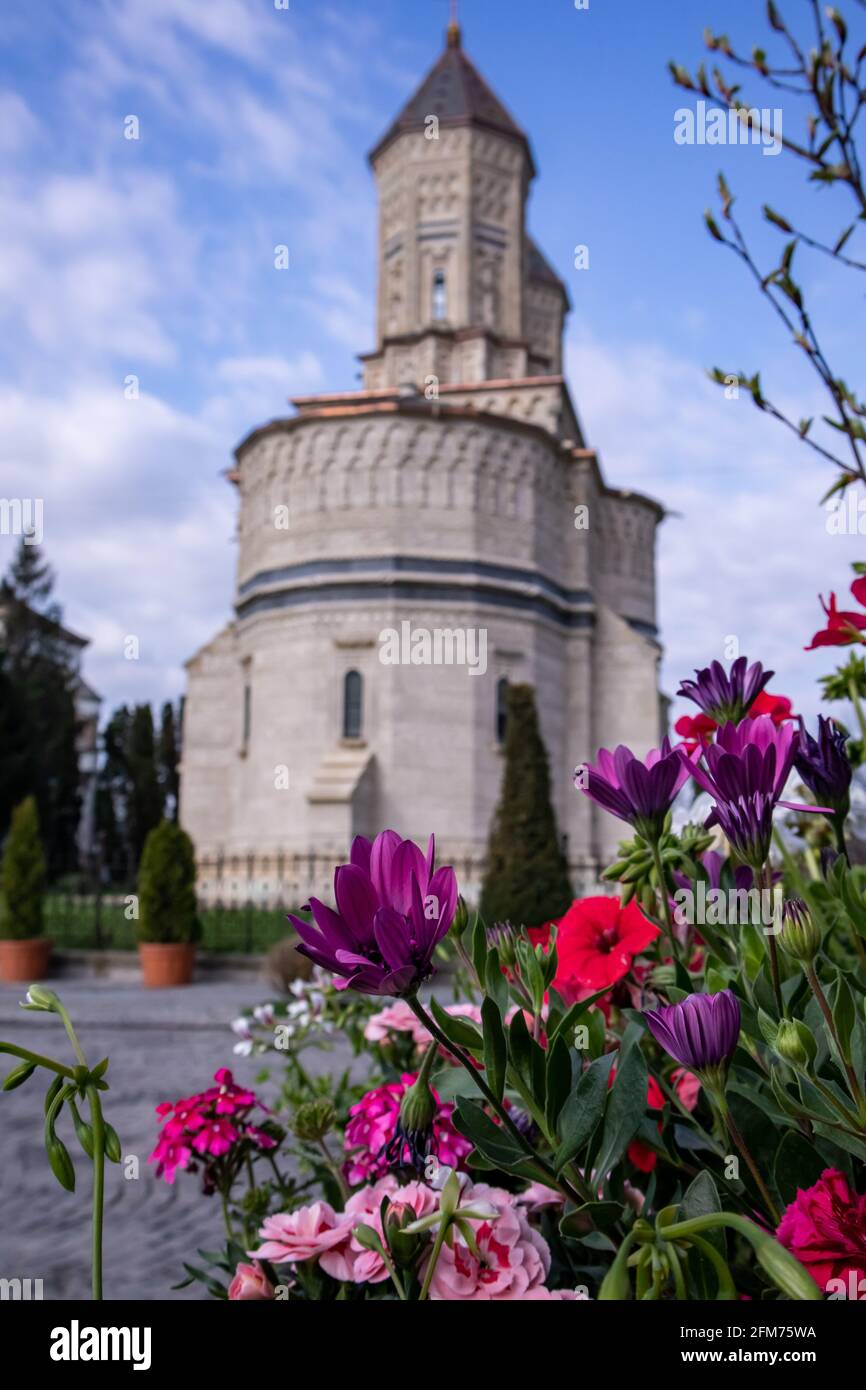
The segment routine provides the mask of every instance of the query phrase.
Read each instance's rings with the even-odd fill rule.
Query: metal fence
[[[136,949],[137,901],[131,892],[53,892],[48,893],[45,901],[44,930],[59,949]],[[253,902],[200,904],[199,913],[202,928],[201,949],[214,952],[262,954],[292,932],[286,917],[289,906],[264,906]]]

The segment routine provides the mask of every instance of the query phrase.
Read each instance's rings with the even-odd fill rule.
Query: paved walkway
[[[231,1066],[239,1081],[252,1085],[264,1059],[234,1057],[229,1023],[242,1008],[269,998],[269,985],[255,982],[203,984],[175,990],[146,991],[139,985],[64,979],[56,987],[71,1015],[88,1062],[110,1055],[110,1091],[105,1094],[105,1113],[120,1135],[124,1155],[137,1154],[141,1174],[137,1180],[124,1179],[120,1165],[107,1164],[104,1275],[106,1299],[202,1298],[201,1285],[173,1293],[169,1289],[183,1277],[182,1259],[196,1260],[195,1249],[219,1247],[222,1230],[218,1200],[201,1196],[198,1177],[179,1173],[173,1186],[157,1180],[146,1161],[157,1135],[156,1104],[205,1088],[220,1065]],[[73,1137],[69,1145],[79,1175],[75,1193],[65,1193],[49,1171],[42,1140],[44,1073],[38,1072],[24,1087],[0,1095],[0,1278],[42,1278],[45,1299],[89,1298],[90,1184],[88,1167]],[[69,1043],[56,1015],[20,1011],[21,987],[0,985],[0,1038],[61,1058],[69,1055]],[[308,1053],[324,1071],[347,1064],[346,1054]],[[0,1055],[0,1075],[13,1064]],[[64,1115],[58,1132],[66,1139]]]

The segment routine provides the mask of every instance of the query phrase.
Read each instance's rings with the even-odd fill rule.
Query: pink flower
[[[671,1080],[681,1103],[688,1111],[693,1111],[697,1104],[701,1088],[701,1082],[696,1074],[682,1067],[678,1067],[671,1073]]]
[[[275,1289],[258,1265],[239,1263],[228,1290],[228,1300],[236,1301],[273,1300]]]
[[[443,1244],[431,1281],[429,1298],[439,1301],[518,1301],[542,1285],[550,1267],[550,1253],[546,1241],[531,1227],[510,1193],[482,1184],[465,1189],[463,1201],[492,1206],[499,1214],[492,1219],[470,1220],[477,1254],[467,1244],[458,1228],[454,1229],[453,1244]]]
[[[352,1220],[342,1213],[337,1215],[327,1202],[317,1202],[290,1213],[281,1213],[266,1218],[259,1232],[264,1243],[258,1250],[247,1252],[251,1257],[278,1263],[295,1263],[322,1257],[345,1240],[352,1229]]]
[[[537,1212],[548,1206],[562,1205],[565,1199],[562,1193],[539,1182],[533,1182],[521,1193],[517,1195],[515,1199],[518,1204],[525,1207],[531,1213]]]
[[[200,1093],[174,1102],[164,1102],[156,1107],[156,1113],[163,1121],[159,1139],[147,1162],[157,1164],[157,1175],[172,1184],[178,1168],[196,1167],[196,1160],[216,1160],[226,1155],[243,1139],[262,1149],[276,1147],[276,1141],[264,1131],[247,1122],[250,1111],[256,1106],[268,1111],[254,1092],[236,1085],[229,1070],[221,1067],[214,1075],[216,1085]]]
[[[825,1290],[831,1279],[841,1279],[847,1283],[852,1270],[857,1281],[866,1275],[866,1196],[859,1196],[852,1191],[845,1176],[838,1170],[827,1168],[813,1187],[798,1190],[796,1198],[784,1212],[776,1233],[778,1239],[806,1268],[821,1289]]]
[[[430,1035],[405,1000],[400,999],[371,1016],[364,1029],[365,1040],[375,1043],[387,1042],[393,1033],[410,1033],[417,1048],[426,1047],[430,1040]]]
[[[588,1301],[588,1295],[583,1289],[567,1290],[550,1290],[544,1286],[537,1286],[523,1295],[523,1301]]]
[[[374,1180],[388,1172],[389,1164],[382,1151],[394,1135],[399,1117],[400,1105],[404,1093],[417,1077],[406,1072],[399,1083],[391,1083],[371,1090],[350,1109],[345,1135],[346,1160],[345,1171],[348,1182],[353,1185]],[[440,1106],[433,1124],[433,1149],[441,1165],[460,1169],[465,1167],[465,1159],[473,1145],[456,1131],[451,1122],[454,1106],[450,1103]]]
[[[400,1186],[393,1176],[388,1176],[371,1187],[363,1188],[349,1199],[346,1205],[346,1216],[351,1214],[355,1222],[371,1226],[385,1243],[381,1215],[382,1200],[387,1195],[390,1204],[388,1214],[404,1215],[411,1221],[430,1215],[438,1209],[439,1195],[424,1183],[415,1181]],[[353,1235],[348,1242],[348,1249],[342,1253],[351,1265],[351,1274],[347,1276],[357,1283],[381,1283],[390,1276],[379,1252],[362,1248]]]

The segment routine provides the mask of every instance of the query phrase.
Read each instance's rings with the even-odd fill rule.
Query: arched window
[[[508,678],[503,676],[497,681],[495,689],[495,725],[497,742],[501,745],[505,742],[507,722],[508,683]]]
[[[434,272],[432,290],[432,316],[434,321],[444,321],[447,317],[447,296],[445,271],[438,269]]]
[[[343,722],[343,738],[360,738],[362,731],[362,716],[363,686],[361,674],[356,670],[350,670],[344,677]]]

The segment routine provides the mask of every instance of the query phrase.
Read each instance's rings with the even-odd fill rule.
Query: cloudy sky
[[[245,0],[67,0],[62,4],[0,7],[0,488],[5,496],[43,496],[46,544],[68,623],[92,639],[86,674],[109,702],[175,697],[183,689],[183,661],[229,617],[235,559],[233,490],[222,476],[237,442],[254,426],[285,411],[289,395],[357,386],[355,353],[373,347],[375,194],[364,155],[439,54],[447,16],[446,0]],[[530,228],[568,283],[575,306],[568,331],[568,371],[579,412],[611,482],[650,491],[674,513],[662,528],[659,558],[665,686],[722,652],[726,637],[779,672],[771,688],[789,693],[807,714],[816,709],[816,681],[833,660],[802,649],[819,623],[818,591],[846,591],[860,538],[830,535],[819,502],[833,471],[743,400],[730,402],[704,378],[707,366],[762,370],[767,391],[797,417],[822,413],[822,398],[734,258],[708,238],[701,220],[722,167],[738,196],[741,215],[770,264],[779,236],[761,225],[760,204],[803,209],[816,233],[845,224],[843,195],[803,192],[803,172],[755,148],[682,147],[674,142],[675,112],[688,101],[665,72],[668,58],[695,66],[705,24],[752,45],[765,39],[755,0],[595,0],[579,12],[571,0],[460,0],[465,47],[532,139],[539,171],[530,206]],[[863,301],[825,262],[804,262],[799,268],[830,350],[852,376],[862,363]],[[590,269],[571,269],[577,243],[590,247]],[[274,270],[276,244],[290,247],[291,270]],[[784,107],[785,130],[800,133],[802,114]],[[140,660],[123,658],[127,635],[139,638]],[[0,565],[7,565],[13,541],[0,535]],[[136,116],[139,139],[125,138]]]

